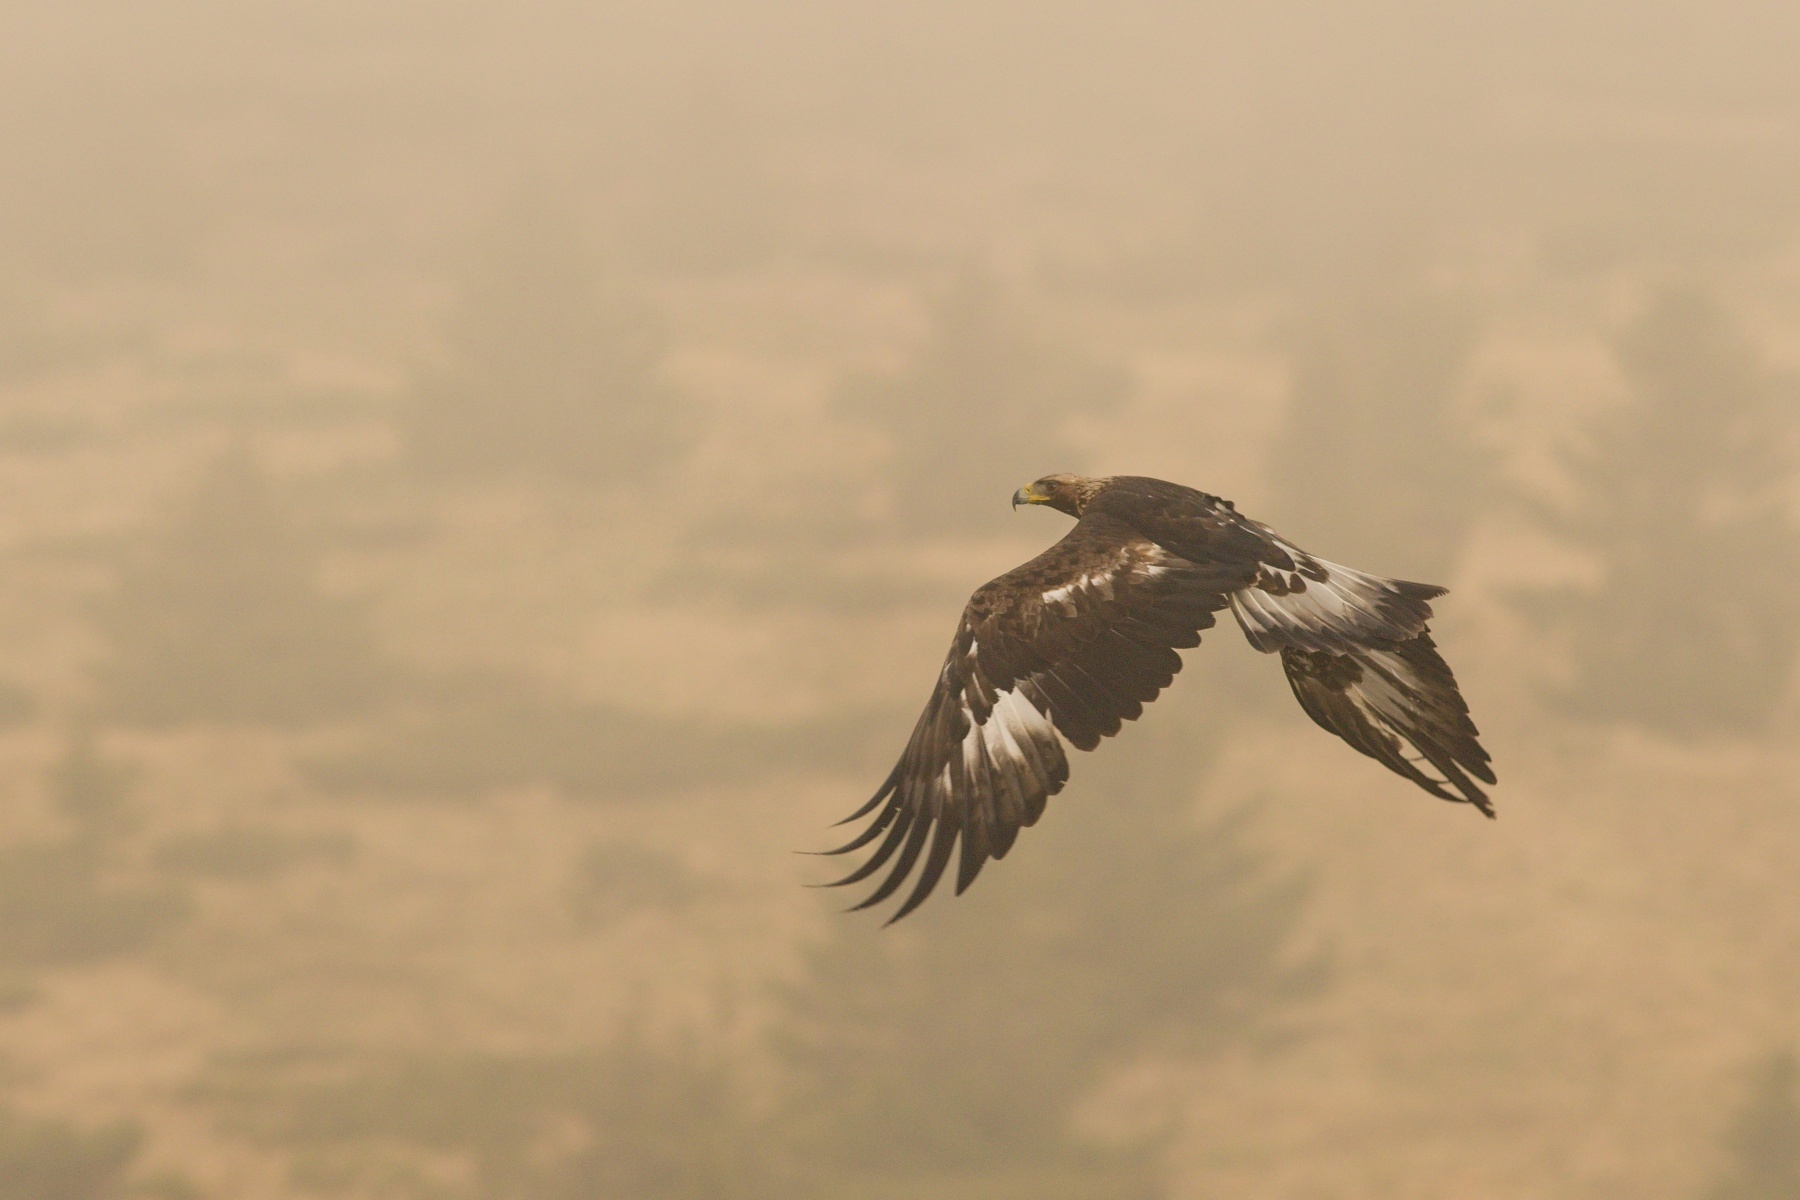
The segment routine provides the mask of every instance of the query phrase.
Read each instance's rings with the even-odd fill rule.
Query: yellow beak
[[[1027,485],[1016,490],[1012,499],[1012,506],[1016,509],[1021,503],[1030,504],[1037,504],[1046,502],[1048,497],[1036,491],[1033,485]]]

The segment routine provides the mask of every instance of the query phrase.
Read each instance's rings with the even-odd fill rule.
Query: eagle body
[[[1254,648],[1279,655],[1295,696],[1314,722],[1436,796],[1494,814],[1480,783],[1496,782],[1455,680],[1426,629],[1441,587],[1377,577],[1311,556],[1216,496],[1155,478],[1051,475],[1015,492],[1014,503],[1044,504],[1078,518],[1067,534],[1040,555],[975,590],[964,611],[935,687],[898,762],[873,797],[845,822],[874,816],[857,838],[827,854],[844,854],[875,844],[866,862],[832,886],[856,883],[887,867],[887,875],[858,909],[885,901],[919,868],[912,890],[890,921],[908,914],[931,893],[955,855],[959,895],[990,859],[1002,858],[1070,777],[1069,749],[1092,750],[1168,687],[1183,664],[1178,651],[1195,646],[1228,608]]]

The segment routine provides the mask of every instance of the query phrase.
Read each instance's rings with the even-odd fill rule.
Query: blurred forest
[[[1579,483],[1576,503],[1550,519],[1556,532],[1603,563],[1599,589],[1546,607],[1570,627],[1573,675],[1557,692],[1561,707],[1590,718],[1631,720],[1670,736],[1762,729],[1790,699],[1800,628],[1800,545],[1791,518],[1800,377],[1773,373],[1715,303],[1694,291],[1663,293],[1617,337],[1613,350],[1631,393],[1623,409],[1603,414],[1569,454],[1568,473]],[[1729,586],[1681,586],[1683,581],[1732,580]]]
[[[1197,1197],[1760,1200],[1800,1196],[1800,605],[1800,15],[1776,4],[1545,7],[910,4],[420,5],[175,2],[151,7],[26,5],[0,20],[0,130],[15,153],[0,203],[0,1171],[0,1200],[1107,1200]],[[1221,624],[1146,716],[1090,757],[1006,862],[886,931],[822,884],[838,864],[811,859],[899,754],[968,592],[1061,536],[1066,519],[1006,501],[1047,471],[1155,474],[1221,493],[1325,559],[1450,587],[1435,627],[1497,759],[1497,823],[1431,801],[1310,725],[1271,663]]]
[[[1707,1200],[1772,1200],[1800,1193],[1800,1070],[1792,1053],[1783,1051],[1769,1055],[1754,1074],[1750,1098],[1733,1121],[1726,1139],[1732,1162],[1721,1180],[1706,1193]]]

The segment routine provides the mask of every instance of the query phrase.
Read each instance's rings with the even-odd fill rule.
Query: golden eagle
[[[1373,576],[1313,557],[1216,496],[1149,477],[1090,478],[1058,473],[1017,490],[1012,503],[1045,504],[1078,519],[1066,536],[1039,556],[977,589],[965,609],[937,683],[898,762],[873,797],[841,824],[876,814],[859,836],[828,854],[850,853],[882,838],[867,861],[832,887],[859,882],[894,861],[884,880],[856,909],[878,904],[899,889],[923,857],[917,881],[890,923],[915,909],[938,883],[960,838],[956,893],[966,890],[988,860],[1005,857],[1021,827],[1034,824],[1070,775],[1066,745],[1087,751],[1137,717],[1182,668],[1179,650],[1197,645],[1219,609],[1229,607],[1253,647],[1279,653],[1294,695],[1314,722],[1443,800],[1470,803],[1491,818],[1494,809],[1476,781],[1496,782],[1453,675],[1426,630],[1440,587]]]

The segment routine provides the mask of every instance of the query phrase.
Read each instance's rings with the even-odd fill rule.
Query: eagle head
[[[1022,503],[1047,505],[1071,516],[1079,518],[1087,504],[1099,489],[1102,481],[1075,475],[1058,473],[1046,476],[1014,492],[1012,503],[1015,508]]]

